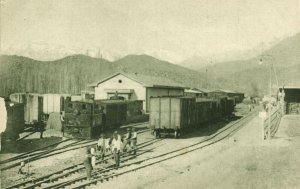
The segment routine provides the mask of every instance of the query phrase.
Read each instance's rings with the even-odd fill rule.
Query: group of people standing
[[[107,153],[111,154],[115,162],[116,167],[119,167],[120,163],[120,155],[122,152],[126,152],[135,155],[136,153],[137,137],[137,133],[134,128],[127,128],[127,133],[122,137],[116,130],[110,138],[106,138],[104,134],[101,134],[96,146],[96,152],[94,152],[93,148],[89,148],[87,151],[86,157],[84,161],[84,164],[86,168],[87,174],[87,178],[90,179],[91,177],[91,173],[95,165],[96,157],[97,157],[104,161],[104,158]]]

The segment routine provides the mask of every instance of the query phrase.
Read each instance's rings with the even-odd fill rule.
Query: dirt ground
[[[89,188],[176,188],[180,189],[185,188],[220,188],[224,189],[241,188],[251,188],[256,189],[260,188],[279,189],[285,188],[292,189],[300,188],[300,147],[300,136],[290,136],[291,126],[294,130],[300,131],[300,116],[285,116],[282,120],[278,131],[274,139],[269,142],[260,140],[259,118],[257,117],[250,122],[242,129],[234,135],[235,141],[231,138],[225,140],[215,145],[202,150],[190,153],[184,156],[178,157],[144,169],[121,176],[109,182],[105,182]]]
[[[130,189],[141,188],[226,188],[267,188],[271,189],[275,188],[300,188],[299,180],[300,178],[300,150],[299,146],[300,142],[300,116],[284,116],[278,131],[275,137],[269,142],[261,140],[260,118],[257,116],[247,124],[234,135],[216,144],[158,164],[115,178],[107,182],[101,183],[96,186],[91,186],[88,188],[126,188]],[[79,149],[33,162],[30,165],[30,170],[33,174],[31,178],[35,178],[74,164],[82,162],[85,149]],[[161,154],[197,142],[206,138],[211,132],[199,131],[194,131],[179,139],[174,139],[170,138],[162,140],[151,145],[141,151],[142,152],[150,149],[151,151],[136,158],[137,160]],[[22,176],[16,174],[17,168],[2,172],[1,178],[7,178],[2,182],[3,186],[10,185],[11,181],[23,180]],[[153,139],[149,131],[139,135],[139,143]],[[243,105],[238,105],[236,115],[241,116],[248,113],[247,107]],[[227,123],[215,123],[211,128],[218,129]],[[120,171],[133,168],[140,165],[133,165],[129,167],[118,170]],[[28,140],[34,140],[34,138],[38,138],[38,134],[28,137]],[[60,136],[56,136],[55,140],[61,140]],[[139,129],[143,129],[146,125],[142,125]]]
[[[24,167],[24,172],[29,172],[30,176],[28,177],[24,175],[17,174],[19,166],[6,170],[1,172],[1,185],[3,188],[9,186],[14,182],[16,183],[37,178],[62,169],[83,162],[85,157],[84,156],[86,152],[86,147],[66,152],[53,156],[51,156],[31,162]],[[25,139],[20,141],[6,143],[0,155],[0,160],[4,160],[15,156],[21,153],[40,148],[59,142],[63,140],[61,132],[50,130],[44,131],[44,138],[40,140],[40,133],[38,132],[33,134],[29,136]],[[153,139],[148,132],[148,133],[141,134],[140,142],[144,142],[146,140]],[[77,140],[71,140],[64,143],[57,145],[53,146],[47,149],[55,149],[71,143]],[[147,125],[144,124],[136,126],[137,131],[145,129]],[[125,133],[127,126],[123,126],[117,130],[121,133]],[[106,132],[107,136],[109,136],[112,134],[113,130]],[[22,133],[21,137],[26,135],[29,133]],[[145,137],[142,135],[148,135]]]

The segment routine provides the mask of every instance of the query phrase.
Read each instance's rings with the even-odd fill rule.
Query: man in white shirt
[[[131,137],[131,148],[133,152],[134,156],[136,154],[136,150],[137,138],[137,131],[136,133],[135,128],[132,128]]]
[[[113,139],[112,137],[111,145],[114,157],[116,164],[117,168],[119,166],[120,162],[120,152],[122,145],[122,139],[120,135],[119,135],[117,131],[116,130],[113,134]]]
[[[106,144],[105,135],[103,134],[101,134],[97,144],[97,149],[99,153],[101,160],[103,160],[105,155],[106,148]]]

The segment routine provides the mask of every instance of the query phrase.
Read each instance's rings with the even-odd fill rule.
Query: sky
[[[283,38],[294,35],[300,31],[300,0],[25,0],[1,0],[1,54],[15,54],[43,60],[51,60],[61,58],[67,55],[76,54],[87,54],[91,56],[100,56],[110,60],[117,59],[129,54],[147,54],[162,59],[177,63],[194,56],[204,57],[239,51],[246,51],[255,48],[264,48]]]

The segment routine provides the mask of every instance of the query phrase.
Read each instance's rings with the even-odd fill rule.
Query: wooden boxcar
[[[193,107],[195,104],[195,98],[189,98],[167,97],[156,97],[154,98],[150,98],[150,115],[149,126],[154,132],[154,136],[158,137],[162,134],[172,134],[177,138],[180,134],[181,130],[187,127],[191,127],[194,123],[193,116],[192,117],[193,111]]]
[[[224,117],[227,118],[231,117],[233,112],[234,112],[235,103],[235,99],[233,98],[228,98],[226,99],[225,112]]]
[[[31,93],[15,93],[10,95],[10,100],[13,102],[23,103],[24,105],[24,117],[25,125],[34,125],[40,122],[43,111],[43,96],[39,94]]]
[[[2,134],[3,140],[15,140],[19,138],[19,134],[24,131],[24,104],[20,103],[12,102],[5,102],[7,113],[7,126],[5,132]]]
[[[64,111],[64,106],[66,98],[70,96],[71,95],[65,94],[43,94],[43,113],[47,114],[54,113],[58,113],[62,111]]]
[[[205,127],[205,123],[212,122],[217,120],[225,116],[231,115],[234,109],[234,102],[232,99],[228,100],[227,98],[218,98],[214,99],[196,98],[170,97],[156,97],[150,99],[150,121],[149,126],[153,131],[155,136],[158,137],[161,135],[173,135],[176,137],[180,136],[180,133],[184,130],[191,128],[201,128]]]
[[[216,102],[212,100],[208,99],[203,99],[202,101],[198,99],[197,98],[197,102],[195,104],[195,111],[193,115],[195,117],[196,121],[196,125],[199,129],[199,127],[203,127],[203,124],[211,121],[216,118],[216,113],[217,113],[215,109],[216,107]]]
[[[71,138],[91,138],[98,137],[100,132],[102,131],[104,127],[103,122],[103,115],[104,115],[100,107],[92,101],[73,101],[67,100],[65,103],[65,111],[64,132],[65,136]]]

